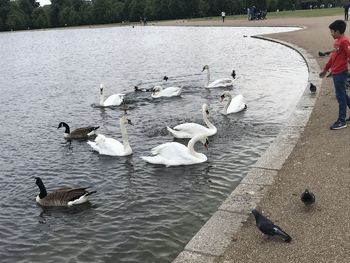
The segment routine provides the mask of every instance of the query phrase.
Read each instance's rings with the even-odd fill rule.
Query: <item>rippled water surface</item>
[[[120,27],[122,28],[75,29],[0,33],[0,92],[1,147],[0,156],[0,234],[0,246],[1,262],[171,262],[245,175],[271,142],[293,110],[307,83],[307,69],[304,61],[296,52],[281,45],[248,37],[257,34],[294,30],[290,28],[232,28]],[[168,168],[147,164],[139,156],[149,154],[151,148],[173,139],[164,127],[187,122],[203,123],[200,105],[205,102],[209,105],[210,119],[218,128],[218,133],[211,138],[208,151],[199,143],[195,149],[208,155],[208,162],[192,166]],[[122,92],[127,94],[128,116],[135,125],[127,127],[133,156],[116,158],[97,155],[86,142],[74,142],[70,145],[63,140],[62,130],[57,130],[58,122],[65,121],[73,128],[89,125],[100,125],[99,132],[117,139],[121,139],[119,119],[124,112],[119,108],[95,108],[91,104],[98,103],[99,83],[104,83],[109,94]],[[34,176],[41,177],[49,191],[62,186],[91,186],[98,191],[88,204],[70,209],[42,209],[34,202],[38,191]],[[206,75],[200,71],[205,64],[210,65],[212,79],[229,76],[234,68],[238,77],[231,92],[246,96],[248,111],[230,116],[220,114],[224,105],[219,102],[222,89],[205,90]],[[169,77],[167,85],[182,85],[184,90],[181,97],[168,99],[152,99],[149,93],[133,93],[133,86],[141,82],[141,87],[148,88],[161,83],[164,75]]]

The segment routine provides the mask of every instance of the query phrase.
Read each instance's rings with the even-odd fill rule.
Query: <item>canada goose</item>
[[[86,190],[89,187],[79,188],[69,188],[69,187],[58,189],[48,194],[44,185],[40,177],[36,177],[36,183],[40,190],[39,194],[36,198],[36,202],[40,205],[44,207],[57,207],[62,206],[69,207],[87,202],[88,201],[87,196],[97,192],[93,191],[90,192]]]
[[[65,127],[64,138],[68,140],[74,140],[72,139],[81,140],[85,140],[95,135],[95,129],[96,131],[99,127],[100,126],[94,127],[90,126],[88,127],[84,127],[73,130],[75,131],[70,132],[70,128],[68,124],[64,122],[60,122],[58,127],[57,129],[62,128],[60,127]]]

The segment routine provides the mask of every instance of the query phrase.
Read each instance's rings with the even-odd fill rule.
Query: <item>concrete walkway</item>
[[[249,182],[244,182],[242,191],[249,193],[259,192],[258,198],[249,203],[256,206],[294,238],[291,243],[287,244],[275,239],[264,240],[255,226],[254,217],[246,211],[242,213],[236,213],[234,209],[235,202],[226,202],[226,210],[220,210],[221,215],[233,208],[229,215],[223,215],[227,220],[222,221],[221,227],[230,226],[234,220],[239,224],[233,224],[237,229],[226,227],[222,235],[219,230],[217,236],[212,236],[216,244],[221,243],[220,249],[213,252],[213,244],[201,244],[196,248],[197,244],[208,239],[199,232],[174,262],[295,262],[350,262],[350,128],[332,132],[329,127],[337,119],[338,107],[331,78],[318,82],[323,84],[319,87],[318,96],[310,117],[297,140],[295,147],[289,150],[288,157],[280,167],[273,167],[273,163],[261,168],[266,170],[267,177],[261,170],[254,175],[258,177],[264,177],[267,181],[271,175],[273,180],[256,188],[249,189]],[[305,26],[305,29],[293,32],[274,34],[268,37],[292,43],[313,56],[321,68],[325,64],[328,58],[318,57],[318,51],[326,51],[331,49],[333,41],[329,32],[328,25],[336,19],[342,19],[342,14],[332,17],[280,19],[259,21],[227,20],[223,24],[220,20],[210,21],[182,21],[162,22],[157,25],[198,26]],[[300,203],[300,195],[306,186],[316,194],[316,205],[311,209],[307,209]],[[215,230],[215,226],[210,225],[211,218],[205,226]],[[269,160],[260,160],[260,165],[264,166],[264,162]],[[349,28],[345,35],[349,36]],[[277,141],[274,146],[279,147]],[[310,72],[314,75],[319,72]]]

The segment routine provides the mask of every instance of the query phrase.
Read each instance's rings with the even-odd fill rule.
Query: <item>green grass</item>
[[[292,18],[313,17],[331,16],[338,15],[343,15],[344,11],[345,10],[341,7],[337,7],[335,8],[331,8],[315,9],[309,10],[311,9],[304,10],[288,11],[272,12],[268,12],[266,17],[268,18],[266,19],[283,18]],[[226,16],[226,19],[231,20],[238,20],[247,19],[247,15],[235,15],[233,16]],[[220,20],[222,16],[217,16],[213,17],[209,17],[192,19],[190,20]]]

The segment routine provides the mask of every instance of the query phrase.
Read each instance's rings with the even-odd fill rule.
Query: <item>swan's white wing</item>
[[[100,141],[99,137],[97,137],[94,142],[89,141],[88,143],[91,147],[102,155],[117,156],[124,156],[125,154],[124,146],[119,141],[112,138],[104,137],[104,139]],[[101,138],[101,135],[97,135],[100,136]]]
[[[104,101],[104,106],[118,106],[122,103],[124,94],[114,94],[110,96]]]
[[[155,99],[157,97],[170,97],[177,96],[181,95],[182,89],[181,87],[169,87],[164,89],[158,94],[154,95]]]
[[[100,149],[95,142],[91,141],[87,141],[87,142],[95,151],[99,152],[100,150]]]
[[[141,158],[146,161],[150,163],[157,164],[162,164],[168,166],[185,165],[189,164],[198,163],[198,161],[195,157],[191,155],[188,149],[185,145],[175,142],[168,142],[170,143],[165,143],[158,146],[152,149],[151,152],[154,156],[146,156],[148,157],[142,156]]]
[[[191,138],[198,134],[208,134],[210,133],[210,129],[202,125],[195,123],[186,123],[175,126],[171,131],[171,129],[167,129],[177,138]]]
[[[223,87],[228,87],[233,86],[233,79],[229,78],[221,78],[223,79],[218,79],[212,82],[208,85],[208,88]]]
[[[230,104],[227,110],[227,113],[236,113],[242,111],[245,107],[246,106],[244,97],[242,96],[244,95],[239,94],[232,99]]]

